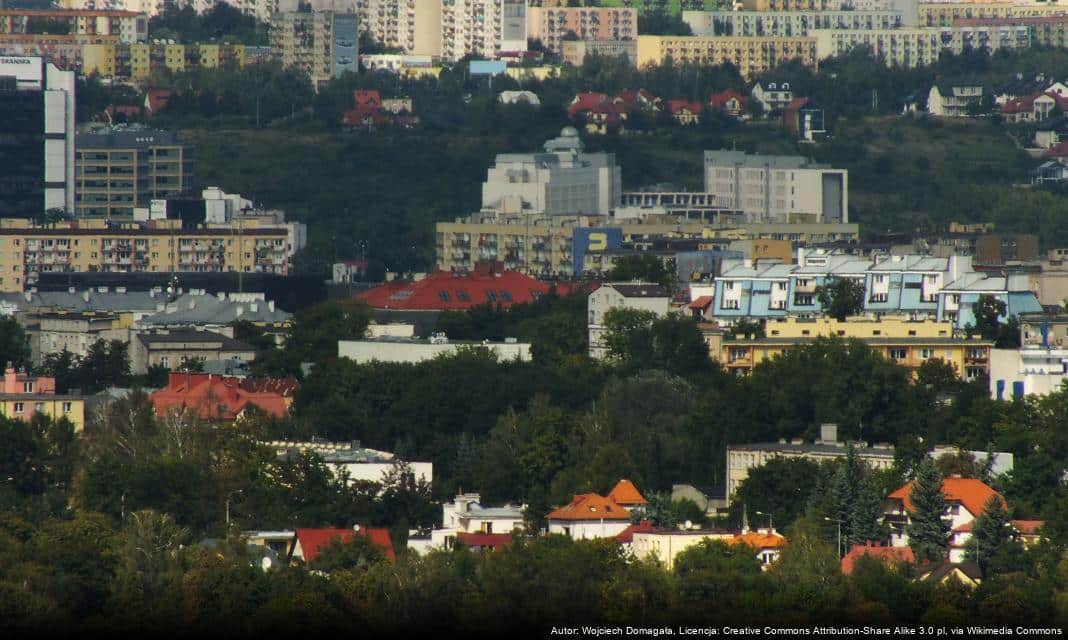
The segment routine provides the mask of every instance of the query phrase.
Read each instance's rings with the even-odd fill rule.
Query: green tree
[[[856,493],[850,514],[850,544],[864,544],[870,541],[880,541],[885,539],[883,528],[880,523],[883,515],[883,500],[872,476],[870,469],[865,469]]]
[[[318,364],[337,357],[338,339],[362,339],[371,318],[370,308],[364,303],[352,301],[330,301],[297,312],[284,350],[300,355],[301,360]]]
[[[310,568],[330,573],[334,571],[347,570],[364,570],[373,564],[385,560],[385,556],[381,549],[374,545],[369,536],[356,534],[347,541],[342,542],[340,538],[335,539],[309,564]]]
[[[623,256],[615,261],[611,270],[607,275],[607,280],[615,282],[625,282],[638,281],[650,283],[656,283],[669,288],[674,288],[676,277],[673,264],[667,264],[660,256],[649,254]]]
[[[816,296],[825,313],[840,321],[844,321],[847,317],[859,314],[864,310],[865,287],[863,282],[850,278],[832,277],[830,280],[816,287]]]
[[[819,466],[810,460],[800,459],[772,458],[765,465],[750,470],[748,477],[742,482],[732,500],[731,519],[733,523],[741,523],[743,508],[747,508],[751,521],[757,511],[771,514],[778,529],[786,528],[802,514],[811,493],[817,484]]]
[[[997,557],[1009,550],[1019,553],[1023,551],[1013,539],[1009,514],[1003,499],[996,494],[988,499],[981,514],[975,519],[972,529],[972,536],[967,542],[965,554],[966,559],[978,563],[985,574]]]
[[[30,352],[29,339],[22,326],[13,316],[0,317],[0,362],[17,368],[27,366],[30,361]]]
[[[942,562],[947,556],[949,538],[949,524],[944,516],[946,509],[945,497],[942,491],[943,478],[935,462],[929,458],[925,458],[918,467],[911,487],[909,496],[912,507],[908,528],[909,544],[917,561]]]

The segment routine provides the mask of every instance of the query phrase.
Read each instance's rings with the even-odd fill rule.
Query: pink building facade
[[[608,41],[635,40],[638,34],[638,10],[633,8],[580,7],[529,7],[527,20],[528,38],[540,40],[549,51],[558,52],[565,37],[572,31],[580,40],[593,41]]]
[[[14,370],[16,369],[9,367],[5,371],[3,387],[0,393],[18,395],[24,394],[31,395],[55,395],[56,391],[55,377],[37,376]]]

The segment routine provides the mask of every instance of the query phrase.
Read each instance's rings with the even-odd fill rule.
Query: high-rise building
[[[441,56],[442,34],[442,2],[438,0],[356,0],[356,12],[358,16],[360,30],[368,34],[371,39],[387,47],[399,48],[409,55]]]
[[[490,58],[498,57],[502,53],[525,51],[527,46],[527,9],[525,0],[441,0],[441,27],[442,57],[448,60],[458,60],[468,55]]]
[[[308,75],[316,89],[331,79],[345,72],[358,70],[358,47],[357,16],[352,13],[338,13],[331,11],[285,12],[276,14],[273,18],[270,33],[271,55],[285,67],[302,71]]]
[[[75,73],[61,70],[42,57],[0,57],[0,143],[0,217],[34,217],[49,209],[59,209],[70,213],[74,207],[73,171],[74,163],[75,95]]]
[[[191,191],[193,179],[192,148],[177,141],[174,132],[131,127],[107,129],[77,135],[75,167],[76,185],[75,212],[79,217],[132,218],[135,208],[148,207],[152,199],[171,198]]]

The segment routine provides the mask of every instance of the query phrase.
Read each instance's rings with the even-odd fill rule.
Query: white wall
[[[463,347],[484,347],[495,353],[500,360],[518,359],[526,362],[531,359],[529,343],[492,343],[484,345],[473,343],[455,343],[435,344],[419,342],[398,342],[355,340],[339,340],[338,345],[338,356],[352,359],[358,363],[365,363],[373,361],[388,362],[416,363],[432,359],[441,355],[453,354]]]
[[[568,535],[574,540],[598,539],[614,537],[631,525],[630,521],[573,521],[550,520],[549,525],[549,534],[557,534]]]
[[[353,463],[328,463],[335,473],[342,468],[348,471],[349,482],[360,481],[382,482],[384,476],[394,468],[394,464],[391,460],[383,462]],[[416,480],[430,483],[433,479],[433,462],[408,462]]]

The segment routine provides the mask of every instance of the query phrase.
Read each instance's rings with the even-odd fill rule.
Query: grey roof
[[[619,284],[611,283],[605,286],[609,286],[617,291],[625,297],[632,298],[645,298],[668,297],[667,291],[663,286],[656,284]]]
[[[846,443],[826,444],[816,442],[800,444],[782,443],[777,442],[773,443],[756,443],[732,445],[728,445],[728,449],[732,450],[771,451],[784,453],[805,454],[845,455],[847,450]],[[894,455],[894,450],[892,446],[887,448],[863,447],[857,446],[855,450],[858,456],[863,457],[888,458],[892,459]]]
[[[942,289],[943,292],[962,291],[977,291],[981,292],[1002,291],[1007,291],[1007,284],[1005,276],[994,275],[978,272],[971,272],[963,274],[960,278],[945,285]]]
[[[523,517],[522,510],[520,506],[505,505],[501,507],[483,507],[477,503],[473,503],[468,506],[468,511],[456,515],[462,518],[503,518],[514,519]]]
[[[58,309],[83,312],[99,312],[103,311],[118,312],[147,312],[156,310],[157,305],[166,301],[165,294],[159,292],[143,291],[117,292],[113,291],[103,292],[94,289],[71,293],[66,291],[55,291],[16,293],[0,293],[0,300],[14,305],[22,312],[32,312]]]
[[[228,351],[255,351],[254,347],[246,343],[215,332],[192,330],[170,330],[166,333],[137,333],[137,337],[144,345],[157,344],[171,344],[217,342],[221,344],[220,349]]]
[[[948,258],[939,258],[922,255],[907,255],[903,256],[893,256],[882,260],[871,266],[870,270],[876,272],[887,271],[940,272],[948,270]]]
[[[235,301],[230,299],[220,300],[218,296],[185,294],[176,299],[173,303],[167,303],[166,310],[147,316],[140,321],[143,326],[192,325],[227,325],[237,320],[245,320],[255,323],[277,324],[289,321],[292,315],[277,308],[272,310],[268,302],[262,300],[254,301]]]
[[[96,131],[76,134],[76,147],[79,151],[91,149],[104,148],[128,149],[132,148],[145,149],[154,146],[177,146],[182,144],[177,139],[176,132],[140,127],[117,127]]]
[[[757,263],[751,266],[742,263],[738,263],[728,266],[725,261],[723,272],[719,279],[746,278],[763,278],[788,279],[795,269],[795,265],[776,263]]]
[[[738,166],[756,168],[768,167],[786,169],[793,169],[808,168],[812,169],[829,168],[829,166],[816,163],[802,156],[772,155],[749,154],[743,151],[725,150],[705,150],[704,155],[704,161],[705,165],[722,166]]]

